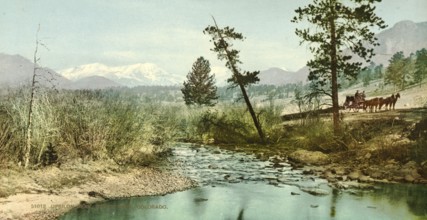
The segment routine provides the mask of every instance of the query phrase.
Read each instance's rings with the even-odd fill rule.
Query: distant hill
[[[117,87],[122,87],[124,86],[120,84],[101,76],[90,76],[88,77],[82,78],[72,83],[65,88],[70,89],[103,89]]]
[[[427,48],[427,22],[414,23],[414,22],[406,20],[397,23],[393,26],[389,28],[384,30],[376,35],[381,46],[375,47],[374,51],[376,55],[372,60],[373,62],[387,66],[392,55],[399,51],[403,51],[406,56],[407,56],[423,48]]]
[[[60,75],[53,70],[46,68],[41,69],[40,75],[46,76],[38,81],[47,86],[51,82],[59,88],[70,88],[74,89],[83,88],[105,88],[119,86],[147,86],[158,85],[162,86],[181,85],[185,78],[184,76],[169,73],[156,65],[151,63],[141,63],[130,65],[113,67],[98,63],[93,63],[59,71]],[[388,65],[388,61],[395,52],[402,51],[407,55],[413,53],[422,48],[427,48],[427,22],[415,23],[411,21],[402,21],[376,35],[380,44],[375,50],[376,55],[372,60],[377,64]],[[19,55],[9,55],[0,53],[0,86],[14,86],[30,82],[33,71],[33,63],[29,60]],[[259,75],[260,80],[259,84],[270,85],[283,85],[289,83],[306,82],[309,71],[307,66],[295,72],[285,70],[275,67],[269,69],[261,71]],[[354,60],[359,60],[355,56]]]
[[[260,80],[259,84],[266,85],[276,85],[276,86],[288,84],[292,83],[305,82],[307,78],[309,71],[308,72],[308,67],[305,67],[297,71],[298,72],[287,71],[280,68],[275,67],[260,72],[258,76]]]
[[[0,53],[0,86],[10,86],[12,87],[31,83],[33,73],[34,65],[31,61],[19,55],[11,55]],[[62,88],[70,84],[72,82],[50,69],[46,68],[37,69],[38,75],[42,76],[37,79],[41,84],[49,87],[53,85],[58,88]]]
[[[371,59],[377,64],[382,64],[386,67],[389,63],[389,59],[397,52],[402,51],[407,56],[423,48],[427,48],[427,22],[415,23],[411,21],[402,21],[397,23],[393,26],[381,32],[376,35],[381,46],[375,47],[374,53],[377,55]],[[309,73],[308,67],[304,67],[296,72],[286,71],[279,68],[272,68],[260,72],[259,76],[260,80],[260,84],[273,85],[283,85],[287,83],[305,82]],[[355,61],[362,61],[357,56],[353,56]]]

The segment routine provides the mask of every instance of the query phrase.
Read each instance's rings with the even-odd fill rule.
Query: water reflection
[[[381,186],[378,190],[355,195],[350,192],[335,190],[328,196],[314,196],[301,191],[295,186],[285,186],[281,188],[263,184],[241,183],[214,187],[203,187],[164,196],[145,197],[111,201],[94,205],[89,208],[76,209],[64,216],[62,220],[81,219],[120,219],[125,220],[148,219],[225,219],[307,219],[427,219],[426,211],[427,205],[426,187],[422,186],[392,185]],[[151,208],[155,205],[164,205],[167,209]],[[291,195],[291,192],[297,192],[301,195]]]
[[[237,218],[237,220],[244,220],[243,216],[244,212],[244,209],[241,209]]]
[[[332,192],[331,200],[330,211],[330,217],[335,217],[336,213],[336,206],[339,194],[339,191],[337,189],[333,189]]]
[[[282,168],[276,169],[267,162],[259,161],[250,156],[223,151],[219,154],[213,153],[207,148],[192,149],[183,147],[177,149],[174,162],[181,161],[182,165],[179,169],[185,174],[191,176],[200,182],[201,187],[164,196],[156,196],[118,200],[97,204],[87,208],[75,209],[61,218],[65,220],[80,219],[120,219],[125,220],[148,219],[152,220],[161,219],[231,219],[243,219],[247,220],[256,219],[369,219],[427,219],[427,187],[419,185],[378,185],[377,189],[369,191],[357,191],[353,190],[343,191],[329,188],[324,180],[308,178],[297,171],[292,170],[286,163]],[[322,189],[331,193],[325,196],[316,196],[303,192],[299,188],[307,188]]]
[[[387,185],[382,187],[375,191],[374,195],[376,199],[381,199],[384,195],[388,197],[391,202],[395,204],[399,204],[405,202],[407,206],[412,213],[417,216],[422,216],[427,218],[427,186],[421,185],[414,185],[408,184],[403,187],[400,185]]]

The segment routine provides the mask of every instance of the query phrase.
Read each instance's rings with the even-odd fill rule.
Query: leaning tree
[[[246,90],[246,87],[251,84],[257,83],[259,80],[258,76],[259,71],[250,72],[248,71],[243,71],[236,65],[242,63],[239,59],[239,51],[235,49],[232,49],[232,40],[241,40],[245,39],[241,33],[235,32],[234,28],[227,27],[220,29],[213,17],[214,22],[214,26],[208,26],[203,32],[210,35],[214,44],[214,48],[211,50],[217,53],[218,60],[226,60],[226,67],[231,70],[232,74],[231,78],[227,80],[233,87],[239,87],[242,93],[243,98],[247,106],[249,112],[252,118],[257,131],[262,143],[266,142],[265,141],[265,136],[258,118],[253,108]]]
[[[368,63],[374,54],[374,50],[372,46],[378,46],[377,39],[372,31],[375,26],[381,29],[386,27],[385,22],[375,14],[374,2],[381,2],[381,0],[351,0],[347,1],[335,0],[313,0],[313,2],[302,8],[300,7],[294,11],[298,14],[290,21],[296,23],[311,23],[310,27],[303,29],[296,29],[295,33],[302,39],[301,44],[306,42],[309,43],[309,48],[314,58],[308,61],[307,65],[310,69],[309,80],[315,81],[318,86],[317,92],[331,97],[332,103],[334,131],[338,134],[339,128],[339,112],[338,91],[339,85],[337,81],[338,77],[342,75],[350,79],[355,78],[362,67],[362,62],[356,62],[352,60],[352,55],[356,55],[360,57]]]

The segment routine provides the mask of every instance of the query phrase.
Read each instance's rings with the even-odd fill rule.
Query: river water
[[[95,204],[88,208],[77,208],[62,216],[62,220],[81,219],[120,219],[125,220],[148,219],[152,220],[161,219],[268,219],[404,219],[427,219],[427,187],[422,185],[393,184],[387,185],[378,185],[368,190],[361,190],[353,189],[343,190],[331,189],[325,180],[313,176],[305,175],[299,170],[295,170],[287,163],[274,163],[267,161],[261,161],[250,155],[223,150],[213,147],[208,147],[185,144],[177,144],[168,162],[160,165],[162,169],[167,169],[173,172],[178,172],[195,180],[199,183],[200,187],[163,196],[154,196],[124,199],[104,202]]]

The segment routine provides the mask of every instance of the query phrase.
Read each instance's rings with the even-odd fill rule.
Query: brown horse
[[[395,96],[393,93],[391,96],[387,97],[384,99],[383,100],[380,104],[379,110],[380,109],[381,111],[381,107],[384,105],[385,106],[385,110],[390,110],[393,104],[395,97]],[[400,95],[399,96],[400,98]]]
[[[398,92],[393,98],[392,103],[390,105],[390,109],[392,106],[394,111],[395,109],[395,105],[398,99],[399,97],[400,99],[400,95]]]
[[[376,98],[371,99],[364,102],[364,109],[366,112],[368,107],[371,113],[372,112],[375,110],[376,113],[378,109],[378,108],[380,105],[380,104],[383,100],[383,99],[381,96],[380,98],[376,97]]]

